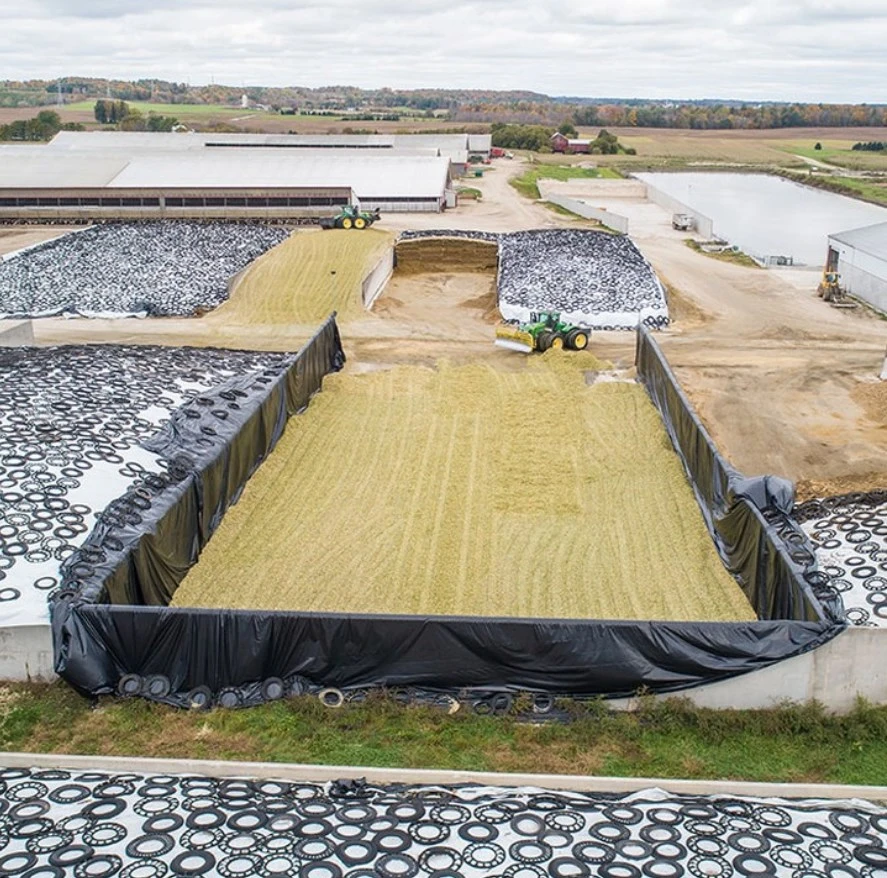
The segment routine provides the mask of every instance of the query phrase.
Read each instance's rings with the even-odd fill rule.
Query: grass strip
[[[787,782],[816,782],[887,785],[887,707],[875,707],[861,700],[847,716],[832,716],[816,703],[757,711],[720,711],[697,708],[679,698],[661,702],[643,699],[637,713],[609,712],[605,701],[569,702],[565,720],[545,723],[527,722],[533,715],[477,716],[465,707],[453,716],[433,707],[402,706],[388,693],[374,693],[365,701],[331,711],[309,696],[289,699],[246,710],[185,711],[139,700],[102,699],[93,705],[61,682],[50,684],[15,684],[0,690],[0,747],[10,751],[141,757],[217,759],[442,769]]]
[[[539,164],[520,175],[509,180],[510,185],[523,196],[536,200],[541,198],[537,183],[541,179],[552,179],[562,181],[573,179],[619,179],[622,175],[613,168],[605,167],[588,168],[575,166],[566,166],[546,164]]]
[[[727,249],[720,251],[708,251],[697,241],[693,239],[685,239],[685,244],[693,250],[701,254],[720,261],[727,262],[751,268],[762,268],[757,262],[745,253],[737,250]]]

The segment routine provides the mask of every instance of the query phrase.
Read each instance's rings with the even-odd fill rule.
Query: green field
[[[887,151],[881,152],[855,151],[851,148],[859,140],[841,140],[823,139],[818,141],[823,147],[819,150],[815,149],[815,142],[807,141],[788,141],[778,147],[786,152],[828,164],[835,165],[853,170],[878,170],[887,172]],[[871,136],[870,140],[877,140],[879,137]]]
[[[161,115],[170,115],[179,117],[194,116],[211,116],[215,115],[240,116],[248,114],[265,115],[278,115],[259,110],[213,104],[175,104],[127,101],[129,107],[144,114],[153,113]],[[65,105],[65,110],[80,111],[92,111],[97,101],[89,100]]]

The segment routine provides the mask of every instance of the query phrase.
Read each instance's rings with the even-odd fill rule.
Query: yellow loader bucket
[[[495,345],[509,349],[527,353],[534,351],[534,341],[533,336],[529,333],[520,329],[516,326],[508,324],[501,324],[496,327],[495,336]]]

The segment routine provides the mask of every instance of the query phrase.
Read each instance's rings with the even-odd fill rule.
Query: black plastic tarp
[[[534,691],[580,695],[628,695],[643,687],[658,692],[675,690],[753,670],[808,649],[827,638],[821,624],[800,622],[690,623],[577,621],[390,616],[203,610],[94,605],[55,610],[58,624],[78,633],[67,640],[65,674],[86,692],[110,693],[124,673],[165,676],[170,682],[170,702],[188,705],[188,692],[205,685],[214,693],[276,678],[344,689],[360,687],[412,687],[453,692],[468,689],[487,691]],[[261,696],[243,691],[246,703],[259,703]]]
[[[237,704],[259,703],[267,696],[262,685],[274,681],[293,692],[310,687],[410,687],[448,692],[530,691],[584,696],[673,691],[745,673],[810,650],[836,635],[844,627],[818,580],[812,553],[781,510],[792,487],[779,480],[744,479],[720,457],[648,332],[640,330],[637,367],[684,464],[721,557],[742,586],[759,615],[758,622],[706,623],[357,615],[171,608],[164,605],[247,478],[277,439],[286,415],[303,408],[326,374],[340,366],[343,357],[335,321],[329,321],[282,377],[254,400],[236,431],[195,456],[201,418],[182,414],[151,445],[169,457],[173,483],[163,488],[152,528],[123,532],[122,549],[84,581],[73,576],[52,607],[57,671],[83,692],[105,694],[123,688],[186,706],[197,692],[203,700],[233,694]],[[89,541],[101,547],[103,534],[99,528]]]
[[[638,376],[660,413],[667,432],[683,464],[706,523],[723,563],[739,582],[759,618],[816,622],[839,631],[843,623],[843,610],[839,596],[827,584],[827,578],[817,571],[815,554],[803,531],[789,518],[793,503],[794,488],[789,481],[772,476],[749,478],[741,474],[723,458],[682,389],[657,342],[645,327],[639,328],[636,360]]]

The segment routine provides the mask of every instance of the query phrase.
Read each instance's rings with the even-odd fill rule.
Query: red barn
[[[591,141],[582,139],[570,139],[558,132],[551,136],[551,145],[553,152],[562,153],[589,153]]]

